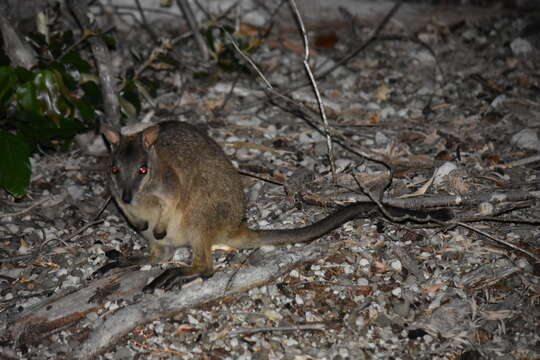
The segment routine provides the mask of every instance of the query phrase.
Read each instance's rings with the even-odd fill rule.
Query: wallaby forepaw
[[[153,231],[153,235],[155,239],[160,240],[166,237],[167,233],[167,231],[166,230],[162,230],[157,227],[155,227]]]
[[[140,222],[132,223],[132,224],[135,229],[136,230],[140,232],[143,231],[147,230],[149,226],[147,221],[144,221]]]

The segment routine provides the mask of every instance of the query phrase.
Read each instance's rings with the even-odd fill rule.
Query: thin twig
[[[177,0],[177,5],[181,10],[193,34],[198,47],[201,53],[203,59],[206,63],[209,58],[208,48],[199,30],[199,26],[189,3],[187,0]]]
[[[273,180],[266,176],[264,176],[251,172],[244,170],[238,170],[238,173],[242,175],[250,177],[269,183],[274,184],[272,185],[284,186],[284,183]]]
[[[502,169],[526,165],[535,162],[540,161],[540,154],[539,154],[517,160],[506,163],[499,165],[494,166],[494,168],[502,168]]]
[[[224,32],[233,45],[235,49],[246,62],[250,65],[252,70],[262,79],[265,85],[262,89],[274,105],[301,118],[311,127],[323,136],[327,136],[327,132],[319,128],[317,121],[310,116],[305,106],[298,103],[293,99],[275,90],[274,88],[258,67],[245,52],[241,50],[234,38],[222,27],[219,27],[224,30]],[[336,137],[332,136],[332,141],[351,153],[361,158],[369,160],[382,165],[391,171],[391,169],[382,159],[374,157],[374,155],[360,150],[355,150],[352,146],[348,144],[346,139],[341,140]],[[283,100],[285,104],[279,101],[276,99]]]
[[[513,244],[501,239],[495,237],[483,231],[462,222],[457,222],[454,224],[462,226],[472,231],[480,234],[494,241],[504,245],[513,249],[519,252],[521,252],[527,255],[533,259],[538,263],[540,264],[540,258],[538,257],[534,254]]]
[[[273,27],[274,21],[275,16],[276,16],[283,5],[285,4],[286,0],[281,0],[280,4],[271,12],[268,22],[269,24],[263,32],[261,38],[264,39],[268,37]]]
[[[120,128],[120,107],[119,100],[117,95],[116,78],[112,64],[112,59],[108,49],[103,40],[96,36],[92,36],[89,40],[93,55],[97,65],[101,87],[101,91],[105,113],[105,117],[111,125],[116,128]],[[87,16],[88,10],[87,4],[83,1],[69,0],[67,2],[69,8],[78,22],[82,30],[83,34],[88,31],[93,31],[92,26]]]
[[[89,228],[104,221],[103,219],[99,219],[99,220],[94,221],[87,224],[77,230],[73,233],[64,238],[60,239],[52,238],[43,242],[40,246],[38,253],[41,253],[44,246],[51,241],[55,240],[60,241],[68,249],[72,248],[71,247],[67,242],[68,241],[73,240],[72,239],[85,231]]]
[[[19,216],[24,214],[41,205],[46,202],[50,198],[45,198],[36,202],[27,208],[24,209],[16,212],[0,214],[0,218],[14,216]]]
[[[355,49],[349,55],[342,59],[336,62],[336,64],[322,73],[317,75],[316,79],[319,80],[325,77],[334,71],[341,66],[357,56],[361,52],[366,48],[373,42],[378,39],[378,35],[401,6],[401,2],[396,2],[394,5],[378,26],[367,40]]]
[[[107,198],[106,198],[96,214],[93,219],[94,222],[96,220],[100,217],[102,213],[108,205],[112,198],[112,196],[110,193]]]
[[[226,95],[221,105],[220,105],[212,112],[216,113],[219,113],[224,110],[228,102],[232,97],[234,93],[234,90],[240,78],[240,74],[236,76],[231,85],[230,89]]]
[[[135,0],[136,5],[138,10],[141,17],[141,23],[152,39],[155,43],[159,43],[159,37],[154,31],[148,24],[144,11],[141,5],[140,0]]]
[[[248,62],[251,67],[264,82],[266,86],[267,89],[273,89],[273,87],[258,67],[244,51],[240,49],[240,48],[233,36],[224,28],[220,25],[219,24],[220,30],[221,28],[231,42],[236,51],[243,57],[246,62]]]
[[[316,323],[312,324],[303,324],[290,326],[270,327],[246,328],[239,328],[230,332],[229,336],[235,336],[247,334],[252,334],[262,332],[288,331],[309,330],[317,330],[321,331],[326,329],[326,325],[321,323]]]
[[[336,168],[334,156],[332,138],[322,99],[316,82],[309,64],[309,44],[304,24],[296,4],[295,0],[288,0],[298,25],[302,36],[304,47],[304,58],[303,62],[305,70],[309,78],[310,83],[315,94],[319,108],[320,115],[322,120],[326,139],[328,155],[331,167],[332,177],[334,183],[337,183],[336,172]]]

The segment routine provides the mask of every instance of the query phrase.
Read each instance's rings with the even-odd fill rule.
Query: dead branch
[[[288,326],[269,327],[247,328],[239,328],[232,331],[228,336],[249,335],[260,332],[272,332],[281,331],[279,332],[288,331],[297,331],[316,330],[321,331],[326,329],[326,325],[322,323],[315,323],[311,324],[303,324]]]
[[[203,58],[203,61],[208,61],[209,57],[208,49],[204,40],[199,30],[199,26],[192,9],[188,1],[184,0],[177,0],[177,5],[181,10],[194,36],[196,43]]]
[[[140,0],[135,0],[136,6],[141,17],[141,23],[149,35],[152,39],[152,41],[156,44],[160,44],[159,37],[150,25],[149,25],[145,15],[144,9],[142,7]]]
[[[35,342],[57,331],[76,324],[85,318],[88,322],[87,314],[106,310],[104,303],[121,299],[128,303],[135,302],[116,311],[103,314],[96,321],[96,328],[81,345],[77,354],[80,359],[91,358],[104,351],[135,327],[154,320],[170,316],[175,313],[227,296],[243,292],[268,282],[284,274],[299,264],[314,261],[326,252],[326,243],[317,242],[306,246],[273,252],[257,265],[243,268],[236,272],[232,270],[216,274],[206,281],[195,281],[178,291],[159,294],[141,295],[141,290],[148,280],[162,271],[158,269],[150,271],[133,271],[116,274],[94,281],[88,286],[73,293],[59,295],[22,313],[12,321],[11,334],[18,345]],[[234,272],[234,278],[230,278]]]
[[[30,69],[38,63],[37,55],[33,48],[22,39],[17,33],[14,27],[10,23],[7,17],[0,13],[0,30],[2,37],[5,52],[14,66],[20,66],[26,69]]]
[[[116,128],[120,128],[120,108],[115,81],[115,76],[113,69],[111,57],[106,45],[98,36],[91,36],[89,41],[98,69],[106,118],[109,123]],[[83,37],[86,32],[92,31],[93,29],[87,16],[88,8],[85,1],[70,0],[67,2],[71,11],[81,27],[83,31]]]
[[[472,231],[482,235],[498,243],[515,250],[523,253],[536,261],[536,263],[540,264],[540,258],[535,255],[531,252],[526,250],[511,243],[501,239],[493,236],[479,229],[464,223],[460,222],[456,222],[457,225],[464,227]]]
[[[332,177],[335,184],[336,182],[336,170],[332,139],[332,138],[322,99],[316,81],[309,64],[310,55],[309,54],[309,44],[304,24],[301,16],[294,0],[288,0],[294,16],[297,23],[303,40],[304,50],[304,55],[303,64],[311,86],[315,94],[319,109],[320,117],[321,117],[324,129],[327,147],[328,155],[331,167]]]

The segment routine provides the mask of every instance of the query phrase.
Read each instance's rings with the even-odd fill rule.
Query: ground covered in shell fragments
[[[162,358],[212,359],[538,359],[540,343],[540,266],[531,255],[540,257],[538,236],[540,175],[538,128],[540,123],[540,36],[525,33],[531,18],[502,14],[473,23],[464,22],[448,28],[433,21],[417,31],[410,42],[404,29],[391,24],[382,33],[401,36],[393,41],[378,41],[318,82],[332,132],[355,150],[384,161],[394,170],[394,178],[385,195],[394,198],[407,194],[454,195],[529,193],[530,197],[514,201],[482,201],[449,209],[467,225],[423,225],[393,222],[381,217],[354,221],[316,241],[328,243],[328,252],[317,260],[300,266],[269,283],[138,327],[102,355],[102,359]],[[331,207],[361,196],[356,180],[375,183],[389,174],[384,166],[364,159],[334,144],[338,186],[333,185],[325,138],[297,117],[270,103],[257,76],[224,72],[207,65],[203,70],[192,40],[177,47],[183,69],[147,73],[161,82],[152,120],[176,118],[196,124],[220,142],[240,170],[275,182],[267,182],[246,176],[247,220],[255,228],[293,227],[309,223],[331,211]],[[68,293],[86,286],[92,273],[106,262],[105,252],[114,248],[125,254],[144,253],[146,244],[128,225],[112,203],[97,215],[107,197],[105,157],[86,155],[85,150],[75,146],[66,154],[36,154],[32,161],[33,174],[29,196],[16,202],[4,193],[0,194],[0,354],[20,359],[70,359],[75,345],[97,322],[127,304],[119,302],[107,303],[104,309],[88,314],[85,320],[50,335],[35,344],[14,344],[9,334],[9,323],[21,312],[59,293]],[[282,89],[305,80],[302,42],[275,30],[250,54],[270,82]],[[355,25],[339,32],[309,31],[312,42],[311,62],[315,72],[329,68],[368,38],[376,26]],[[274,249],[215,253],[216,269],[248,266]],[[148,35],[140,28],[127,35],[114,56],[130,67],[129,46],[145,54],[153,49],[140,47]],[[309,110],[318,111],[311,87],[304,86],[290,95]],[[198,80],[192,75],[197,71],[219,74]],[[249,27],[249,36],[261,36],[263,30]],[[484,217],[485,221],[464,222],[472,217]],[[181,259],[190,256],[187,250],[176,255]],[[152,110],[146,105],[142,117]]]

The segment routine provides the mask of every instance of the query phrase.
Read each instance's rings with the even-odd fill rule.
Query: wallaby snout
[[[130,204],[133,198],[133,194],[131,190],[132,189],[124,189],[122,192],[122,201],[126,204]]]

